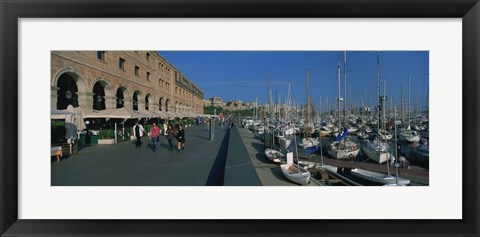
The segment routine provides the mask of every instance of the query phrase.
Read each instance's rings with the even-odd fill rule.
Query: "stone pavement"
[[[194,125],[185,129],[186,136],[185,150],[179,152],[169,150],[168,141],[162,137],[157,145],[158,151],[155,153],[146,146],[151,142],[147,136],[142,139],[142,147],[136,148],[132,142],[126,142],[110,145],[95,145],[80,147],[77,153],[58,162],[51,162],[51,186],[203,186],[207,184],[207,180],[222,178],[211,172],[215,160],[226,154],[220,149],[227,127],[216,126],[214,141],[209,141],[209,132],[207,126],[198,126]],[[175,138],[172,143],[176,146]]]

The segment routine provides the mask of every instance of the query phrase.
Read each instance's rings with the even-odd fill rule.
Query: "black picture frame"
[[[220,236],[360,236],[479,236],[479,190],[478,134],[479,128],[478,105],[480,54],[479,48],[480,36],[480,5],[478,0],[412,0],[408,1],[396,0],[370,0],[366,1],[344,0],[266,0],[255,1],[221,0],[164,0],[122,1],[62,0],[0,0],[1,31],[0,130],[1,135],[0,152],[0,211],[0,236],[7,236],[133,236],[187,236],[191,235]],[[462,160],[463,174],[461,178],[463,205],[462,210],[463,216],[462,220],[32,220],[18,219],[18,130],[18,53],[18,18],[80,18],[181,17],[251,17],[268,18],[289,17],[314,18],[323,17],[350,18],[354,17],[385,18],[462,18],[462,56],[463,64],[462,93],[463,106],[462,144],[463,155]]]

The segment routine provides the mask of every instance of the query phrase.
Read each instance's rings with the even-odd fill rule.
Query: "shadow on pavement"
[[[209,174],[207,179],[206,186],[223,186],[224,180],[224,176],[226,160],[228,149],[228,148],[230,129],[228,129],[225,134],[221,145]]]

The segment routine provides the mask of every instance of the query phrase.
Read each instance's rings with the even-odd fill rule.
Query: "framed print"
[[[228,236],[271,236],[275,235],[344,236],[378,235],[385,236],[478,236],[478,120],[480,6],[477,0],[458,1],[426,0],[408,1],[273,1],[261,2],[211,1],[101,1],[1,1],[1,128],[0,236],[58,235],[65,236],[102,235],[161,236],[211,235]],[[130,168],[113,167],[120,158],[101,155],[94,159],[104,159],[103,168],[94,171],[66,166],[76,158],[64,160],[62,147],[51,150],[52,160],[47,163],[42,161],[52,137],[48,135],[48,107],[56,105],[55,115],[63,118],[75,113],[67,110],[69,104],[87,104],[88,122],[97,123],[95,116],[110,108],[121,109],[121,105],[151,107],[163,116],[184,117],[201,117],[204,92],[202,86],[215,84],[232,85],[237,89],[258,79],[241,78],[234,82],[227,80],[211,81],[207,78],[197,80],[170,56],[181,52],[194,62],[189,66],[207,65],[206,58],[229,52],[229,57],[246,71],[253,70],[254,64],[245,64],[234,59],[239,53],[251,55],[269,54],[264,60],[281,65],[281,56],[298,64],[295,54],[323,53],[335,63],[350,56],[361,61],[364,54],[372,58],[375,79],[381,67],[381,56],[405,59],[392,64],[423,66],[425,71],[415,72],[424,78],[429,91],[414,98],[426,102],[431,114],[433,160],[429,163],[431,168],[426,186],[394,187],[270,187],[259,180],[246,178],[252,171],[251,167],[241,162],[241,150],[229,151],[228,147],[243,147],[237,143],[227,144],[218,139],[217,148],[240,160],[236,163],[230,160],[207,163],[198,161],[197,166],[218,167],[217,171],[232,182],[215,182],[209,179],[215,175],[212,168],[204,180],[196,179],[183,185],[176,183],[164,185],[172,177],[164,176],[165,182],[148,182],[150,176],[132,175],[131,169],[140,167],[155,173],[148,160],[126,161]],[[190,154],[188,141],[215,139],[200,136],[188,138],[189,121],[176,122],[187,128],[186,154]],[[137,108],[136,112],[127,110],[121,115],[108,114],[110,121],[127,116],[135,119],[135,113],[146,112]],[[122,86],[113,86],[109,79],[131,70],[133,80],[120,76],[115,80],[123,82]],[[140,79],[149,82],[151,78],[159,78],[158,88],[142,88]],[[338,75],[359,74],[363,69],[353,67],[340,73],[342,63],[338,62]],[[124,177],[105,175],[106,179],[98,179],[106,169],[117,169]],[[184,164],[179,163],[175,175],[188,176]],[[163,75],[171,75],[173,85],[161,81]],[[170,93],[173,103],[154,92]],[[115,126],[114,136],[102,134],[105,138],[116,139],[120,134]],[[238,133],[239,122],[228,136]],[[87,134],[91,140],[97,142],[97,135]],[[147,68],[151,61],[159,71]],[[116,73],[104,69],[113,64]],[[204,147],[196,152],[209,152],[210,147]],[[215,70],[227,70],[217,64]],[[203,53],[204,60],[195,56]],[[149,127],[146,132],[157,133]],[[182,154],[180,142],[177,153]],[[421,56],[410,58],[409,53]],[[128,148],[125,152],[140,151]],[[99,151],[85,149],[92,154]],[[138,178],[147,182],[134,182]],[[320,90],[317,84],[313,90]]]

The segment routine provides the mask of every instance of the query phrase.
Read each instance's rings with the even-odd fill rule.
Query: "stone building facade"
[[[96,110],[113,109],[125,107],[140,111],[149,110],[154,111],[175,112],[181,114],[203,114],[203,99],[204,93],[184,75],[155,51],[51,51],[51,108],[65,109],[69,104],[87,110]]]

